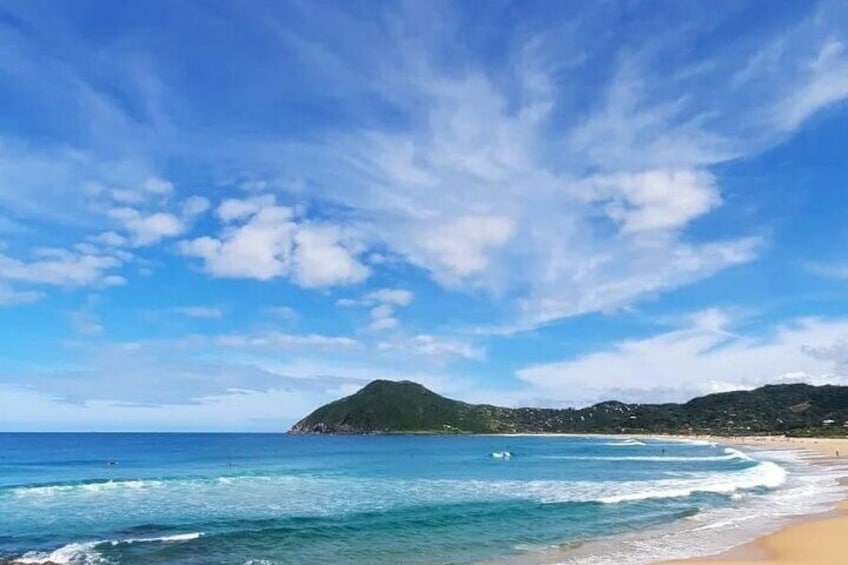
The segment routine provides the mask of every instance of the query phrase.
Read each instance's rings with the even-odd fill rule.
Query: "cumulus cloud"
[[[844,34],[834,22],[845,21],[844,14],[832,5],[819,7],[791,29],[730,45],[714,58],[703,59],[688,47],[699,32],[648,37],[641,44],[610,54],[586,48],[588,38],[573,30],[559,34],[541,34],[508,47],[510,56],[495,69],[471,55],[454,65],[439,59],[429,36],[409,27],[410,39],[401,48],[388,41],[378,60],[377,89],[406,120],[383,128],[373,124],[328,135],[323,142],[273,145],[287,169],[308,178],[317,197],[353,211],[369,238],[452,289],[483,290],[496,297],[508,297],[518,327],[529,327],[560,318],[616,309],[757,259],[765,242],[754,227],[740,224],[721,240],[692,234],[695,222],[721,210],[728,200],[717,166],[735,159],[749,157],[781,142],[811,117],[848,97],[843,88]],[[554,58],[550,53],[581,53],[605,72],[586,81],[587,66]],[[766,55],[773,39],[783,45],[776,55]],[[345,52],[333,51],[334,60],[348,60]],[[581,84],[579,97],[568,85]]]
[[[165,212],[156,212],[147,214],[131,208],[124,207],[111,209],[109,214],[112,218],[121,222],[130,235],[134,246],[144,246],[156,243],[163,239],[177,236],[183,233],[187,228],[184,222],[173,214]]]
[[[172,212],[162,207],[160,202],[151,207],[145,198],[138,200],[125,200],[121,202],[138,204],[136,207],[123,206],[110,208],[107,215],[120,224],[134,246],[141,247],[156,244],[165,239],[176,237],[188,231],[194,221],[208,210],[210,203],[205,197],[195,195],[187,198],[181,203],[177,210]],[[151,194],[164,197],[174,192],[171,183],[157,178],[155,181],[149,180],[140,194],[144,196]],[[105,232],[97,236],[105,244],[118,245],[121,235],[113,232]],[[108,242],[102,238],[109,238]]]
[[[293,278],[302,287],[319,287],[358,283],[364,281],[371,271],[356,258],[352,249],[346,245],[344,234],[338,226],[306,224],[300,226],[294,236],[295,249],[292,267]]]
[[[205,271],[216,276],[234,278],[252,278],[260,280],[267,280],[288,275],[291,268],[292,242],[296,227],[293,212],[290,208],[274,205],[265,207],[252,214],[246,222],[239,226],[226,228],[218,238],[206,236],[192,240],[181,242],[180,247],[184,254],[202,259]]]
[[[302,287],[322,287],[357,283],[366,279],[371,272],[356,258],[357,252],[354,244],[339,226],[297,220],[293,208],[277,205],[272,195],[244,200],[230,199],[221,204],[215,214],[225,223],[218,237],[205,236],[180,243],[182,254],[202,259],[206,271],[214,276],[266,280],[288,276]]]
[[[711,309],[692,316],[686,327],[643,338],[625,340],[603,350],[562,361],[529,366],[517,371],[518,378],[543,394],[578,403],[625,395],[625,399],[640,401],[657,398],[658,394],[667,399],[684,400],[696,395],[783,382],[848,383],[848,321],[802,318],[780,325],[770,335],[764,336],[738,334],[728,331],[732,318],[720,310]]]

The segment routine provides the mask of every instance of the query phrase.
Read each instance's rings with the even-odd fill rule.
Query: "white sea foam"
[[[829,468],[805,463],[797,452],[759,452],[755,453],[757,460],[770,459],[755,466],[749,474],[762,473],[759,483],[774,489],[762,496],[748,496],[743,489],[730,495],[730,505],[711,508],[677,522],[645,531],[617,536],[588,543],[558,561],[563,565],[604,565],[612,562],[621,565],[638,565],[718,553],[779,528],[795,516],[826,511],[837,501],[844,498],[846,489],[836,480],[846,474],[846,467]],[[736,484],[743,484],[754,477],[749,476]],[[779,474],[772,465],[784,470]]]
[[[47,562],[62,565],[99,565],[107,563],[102,555],[96,551],[95,547],[107,542],[100,541],[92,541],[81,543],[73,543],[65,545],[51,552],[29,552],[14,560],[14,562],[24,564],[39,564]]]
[[[161,515],[243,517],[279,517],[283,515],[335,515],[340,513],[388,509],[412,505],[531,499],[544,503],[589,502],[617,503],[652,498],[682,497],[701,492],[728,493],[760,487],[773,488],[783,480],[783,471],[773,463],[759,463],[736,469],[703,470],[663,476],[653,480],[616,481],[568,480],[487,480],[365,477],[251,476],[205,479],[183,479],[167,481],[119,481],[72,487],[17,487],[14,494],[23,502],[26,496],[38,497],[36,506],[42,510],[48,505],[60,513],[71,507],[76,511],[113,512],[117,515],[128,505],[143,502],[148,511]],[[729,460],[748,458],[734,449],[716,457]]]
[[[706,456],[667,456],[663,455],[651,456],[561,456],[554,455],[550,456],[543,456],[543,458],[550,459],[575,460],[596,461],[628,461],[651,462],[702,462],[721,461],[738,460],[751,461],[752,459],[744,453],[734,448],[726,448],[722,455]]]
[[[127,489],[134,489],[139,490],[164,486],[168,481],[156,480],[110,480],[101,482],[70,484],[53,485],[21,486],[10,489],[10,493],[14,496],[22,496],[47,497],[63,493],[80,492],[95,494]]]
[[[668,437],[660,436],[652,443],[657,444],[667,443],[674,444],[686,444],[692,446],[702,446],[715,447],[719,444],[713,440],[692,439],[688,438]]]
[[[162,543],[182,542],[195,540],[200,538],[205,534],[202,532],[190,532],[192,533],[178,534],[158,537],[144,538],[132,538],[121,540],[109,540],[111,545],[157,542]]]
[[[642,500],[656,498],[675,498],[689,496],[696,493],[732,494],[738,491],[757,488],[777,488],[785,482],[787,474],[783,468],[772,462],[767,461],[738,473],[722,473],[706,480],[690,482],[687,486],[669,484],[667,488],[639,490],[622,494],[601,498],[600,501],[607,504]]]
[[[626,447],[643,446],[647,445],[643,442],[632,438],[628,439],[622,441],[610,442],[604,444],[604,445],[616,447]]]
[[[54,563],[60,565],[102,565],[109,562],[96,549],[106,545],[116,546],[123,544],[150,543],[175,543],[196,540],[203,536],[204,532],[192,532],[183,534],[176,534],[167,536],[144,538],[132,538],[117,540],[99,540],[66,544],[50,552],[29,552],[14,560],[15,563],[28,564]]]

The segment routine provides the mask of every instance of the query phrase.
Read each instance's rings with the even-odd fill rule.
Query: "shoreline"
[[[848,554],[848,438],[816,437],[802,438],[779,436],[730,436],[670,434],[544,434],[551,436],[560,436],[663,441],[702,441],[742,450],[756,458],[757,451],[790,453],[802,463],[834,472],[834,479],[842,488],[830,504],[805,513],[777,518],[780,522],[751,532],[735,544],[710,552],[691,551],[675,556],[638,562],[653,565],[845,565]],[[564,547],[527,559],[527,556],[496,561],[505,564],[533,563],[548,564],[581,563],[592,554],[599,556],[587,561],[593,563],[608,563],[597,558],[610,551],[625,562],[629,563],[624,547],[630,546],[630,541],[623,547],[614,537],[589,539],[576,545],[576,556],[570,548],[563,554]],[[657,539],[643,538],[642,543],[666,543]]]
[[[800,516],[776,531],[765,534],[753,540],[717,554],[665,561],[655,562],[655,565],[683,565],[696,563],[703,565],[791,565],[795,564],[824,565],[845,563],[848,548],[848,492],[830,511]],[[753,436],[731,437],[697,436],[678,436],[682,439],[697,439],[720,442],[736,447],[800,452],[803,459],[814,465],[833,465],[839,463],[848,464],[848,438],[788,438],[780,436]],[[848,485],[848,466],[839,481],[842,485]]]

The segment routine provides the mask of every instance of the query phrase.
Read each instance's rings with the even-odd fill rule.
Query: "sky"
[[[144,430],[281,431],[322,403],[353,392],[374,378],[414,380],[452,398],[510,406],[581,406],[612,398],[633,402],[681,401],[702,394],[783,382],[848,383],[848,3],[837,1],[599,1],[386,2],[153,0],[145,2],[10,0],[0,6],[0,430]]]

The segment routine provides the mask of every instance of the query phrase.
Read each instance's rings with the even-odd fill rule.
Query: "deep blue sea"
[[[834,485],[830,479],[789,457],[766,453],[752,455],[708,442],[646,441],[611,438],[467,436],[420,436],[320,437],[271,434],[25,434],[0,433],[0,561],[118,564],[426,564],[491,562],[628,562],[612,555],[622,551],[634,563],[674,554],[675,539],[680,538],[680,552],[693,552],[695,542],[707,552],[766,515],[778,518],[804,509]],[[651,536],[664,536],[668,551],[652,551]]]

